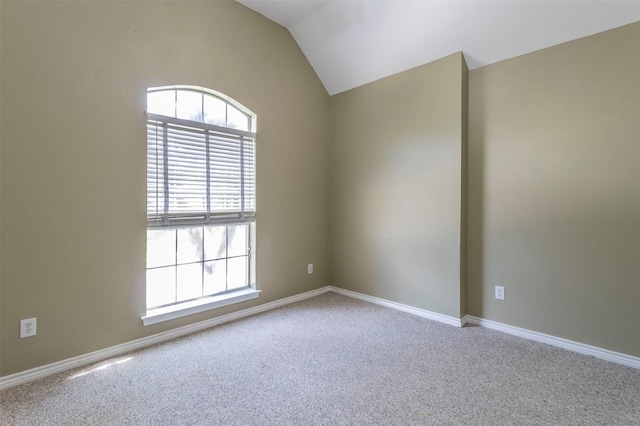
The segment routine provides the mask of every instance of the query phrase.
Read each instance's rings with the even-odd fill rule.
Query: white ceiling
[[[469,70],[544,48],[627,24],[640,21],[640,0],[368,0],[235,0],[289,29],[296,41],[330,94],[335,94],[401,71],[430,62],[456,52],[463,51]]]

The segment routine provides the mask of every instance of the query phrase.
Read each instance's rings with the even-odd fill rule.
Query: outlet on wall
[[[498,300],[505,300],[505,288],[502,286],[495,286],[495,299]]]
[[[34,336],[36,335],[37,318],[36,317],[28,319],[24,319],[20,321],[20,338],[24,338]]]
[[[313,264],[311,263],[309,264],[308,265],[308,274],[313,274]]]

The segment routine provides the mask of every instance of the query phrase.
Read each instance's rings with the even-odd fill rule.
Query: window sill
[[[246,288],[237,291],[184,303],[148,311],[145,316],[141,318],[144,326],[150,325],[178,318],[237,303],[257,298],[259,295],[260,291],[253,288]]]

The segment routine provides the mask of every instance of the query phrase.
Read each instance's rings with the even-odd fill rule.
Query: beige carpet
[[[331,293],[93,365],[0,392],[1,425],[415,425],[421,424],[454,425],[640,425],[640,370],[630,368],[478,327],[457,328]]]

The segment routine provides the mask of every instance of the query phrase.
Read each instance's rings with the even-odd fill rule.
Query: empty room
[[[0,1],[0,425],[567,424],[640,424],[640,1],[410,1],[400,0]]]

